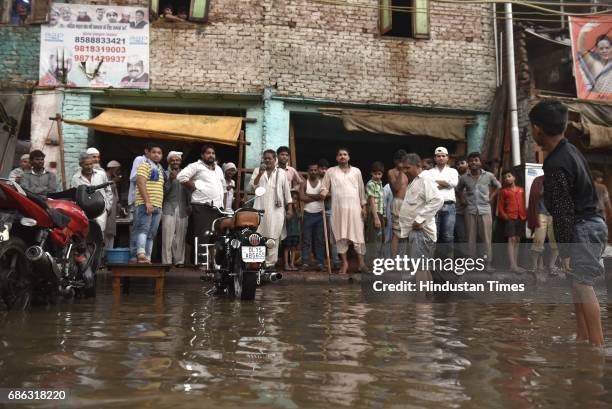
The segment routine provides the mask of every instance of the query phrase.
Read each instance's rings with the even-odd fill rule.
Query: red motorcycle
[[[17,183],[4,179],[0,179],[0,297],[8,309],[15,308],[26,309],[32,304],[53,303],[59,294],[68,297],[88,297],[95,296],[96,272],[99,266],[104,245],[103,233],[94,219],[102,214],[105,210],[104,198],[98,190],[106,188],[111,182],[95,186],[82,186],[57,193],[49,194],[47,199],[25,190]]]

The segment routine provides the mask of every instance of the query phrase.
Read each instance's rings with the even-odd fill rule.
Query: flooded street
[[[103,408],[211,408],[215,407],[318,408],[609,408],[612,404],[612,348],[598,350],[573,342],[574,326],[570,305],[390,304],[366,303],[359,285],[329,287],[325,285],[269,285],[258,291],[256,301],[242,303],[205,294],[208,287],[194,280],[170,281],[163,300],[154,298],[150,287],[136,285],[120,304],[114,303],[109,282],[102,280],[98,298],[33,310],[29,313],[2,313],[0,340],[0,385],[7,387],[66,389],[70,399],[60,406]],[[601,305],[608,346],[612,340],[612,327],[606,306]],[[39,407],[56,407],[57,403],[41,403]]]

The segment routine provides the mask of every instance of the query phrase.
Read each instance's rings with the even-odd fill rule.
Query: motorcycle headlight
[[[240,240],[236,239],[232,239],[230,243],[230,246],[235,249],[238,249],[240,246],[241,245]]]
[[[273,248],[275,245],[275,240],[273,239],[268,239],[265,244],[265,246],[269,249]]]

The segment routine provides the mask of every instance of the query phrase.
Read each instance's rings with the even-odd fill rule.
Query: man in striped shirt
[[[132,254],[132,258],[137,258],[137,263],[150,263],[153,241],[157,233],[161,217],[164,191],[164,171],[159,163],[162,157],[162,148],[158,145],[153,145],[150,149],[149,159],[145,160],[138,166],[136,174],[136,185],[137,187],[135,199],[134,222],[132,233],[136,244],[136,254]]]

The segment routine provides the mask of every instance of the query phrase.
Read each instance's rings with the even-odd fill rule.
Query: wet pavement
[[[109,276],[100,275],[98,297],[94,300],[79,300],[46,308],[36,307],[30,313],[0,312],[0,384],[4,387],[54,388],[68,390],[69,400],[63,403],[41,403],[37,407],[114,408],[215,408],[312,408],[608,408],[612,406],[612,324],[606,303],[601,305],[608,347],[599,350],[573,341],[574,326],[571,305],[533,304],[527,301],[515,304],[389,304],[367,301],[359,285],[268,285],[258,290],[255,302],[240,302],[206,294],[210,285],[192,277],[173,277],[167,280],[165,296],[156,298],[148,281],[137,281],[119,303],[113,301]]]

